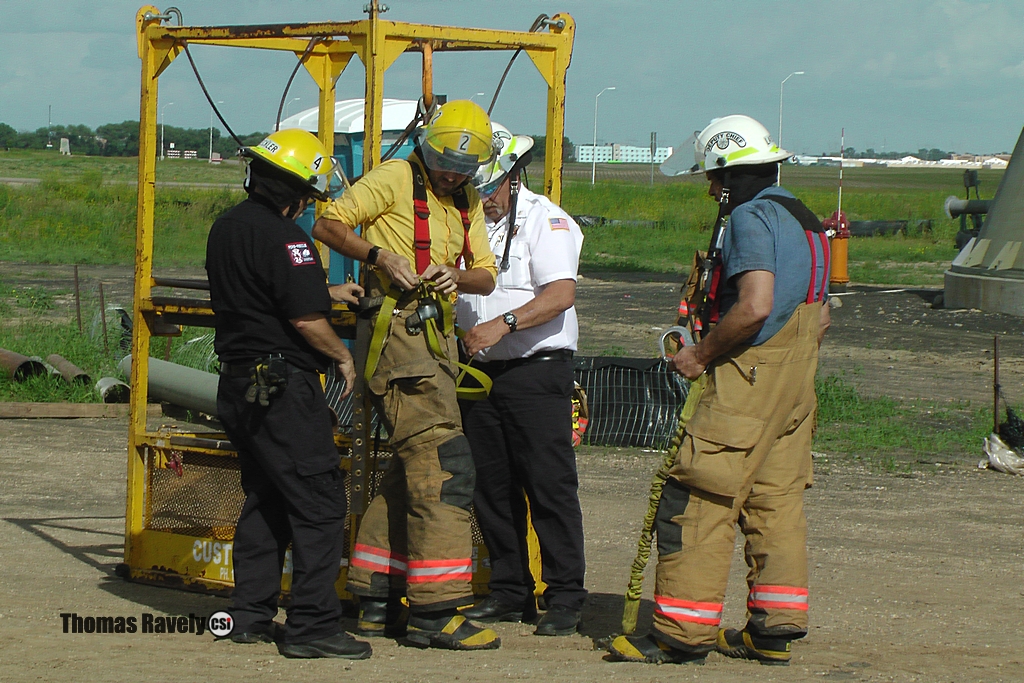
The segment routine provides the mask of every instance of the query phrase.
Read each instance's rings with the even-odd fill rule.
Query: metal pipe
[[[0,366],[7,374],[10,377],[16,381],[23,381],[28,378],[34,376],[47,374],[47,369],[43,363],[12,351],[0,348]]]
[[[151,357],[148,359],[149,369],[148,390],[151,397],[192,410],[196,410],[217,417],[217,390],[220,376]],[[132,356],[128,355],[119,363],[118,367],[126,376],[131,374]]]
[[[101,397],[103,403],[112,404],[125,404],[130,402],[130,387],[124,382],[116,378],[110,377],[102,377],[97,382],[95,386],[95,390]]]
[[[944,210],[948,218],[955,218],[964,215],[978,215],[987,214],[990,210],[993,200],[966,200],[953,196],[949,196],[944,203]]]
[[[90,385],[92,381],[88,374],[58,354],[50,354],[46,360],[56,369],[66,382],[70,384],[76,384]]]
[[[994,372],[993,395],[994,399],[993,414],[994,425],[993,428],[993,433],[999,436],[999,401],[1001,389],[999,375],[999,340],[998,336],[994,336]]]
[[[422,87],[425,111],[429,111],[432,105],[434,100],[432,80],[433,71],[432,64],[432,57],[433,45],[431,41],[424,41],[421,46],[422,54]]]

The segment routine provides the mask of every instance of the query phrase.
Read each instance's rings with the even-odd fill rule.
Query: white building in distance
[[[591,163],[595,162],[642,163],[652,163],[650,147],[631,146],[614,143],[606,145],[576,145],[576,162]],[[673,152],[673,147],[657,147],[654,157],[654,162],[659,164],[665,161]]]

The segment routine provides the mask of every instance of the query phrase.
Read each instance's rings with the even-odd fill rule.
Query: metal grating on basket
[[[234,537],[234,529],[244,501],[244,494],[241,488],[237,458],[184,451],[176,451],[181,454],[181,477],[172,469],[153,468],[145,524],[147,529],[186,535],[229,540]]]
[[[575,360],[575,378],[587,394],[589,411],[589,422],[583,441],[592,445],[631,446],[666,448],[676,430],[678,415],[688,391],[688,382],[670,370],[666,361],[658,359],[646,359],[578,356]]]

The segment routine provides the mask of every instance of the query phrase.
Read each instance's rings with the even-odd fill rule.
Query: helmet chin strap
[[[500,266],[500,271],[504,272],[508,270],[510,266],[509,262],[511,241],[514,235],[518,196],[520,187],[520,173],[519,169],[515,169],[514,174],[510,175],[510,197],[509,210],[507,216],[506,236],[503,254]]]

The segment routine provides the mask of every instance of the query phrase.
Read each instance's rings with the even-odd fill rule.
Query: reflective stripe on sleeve
[[[375,572],[398,575],[405,575],[407,571],[407,558],[403,555],[392,553],[386,550],[356,543],[350,561],[351,566],[370,570]]]
[[[808,611],[808,590],[805,588],[785,586],[755,585],[750,590],[747,605],[749,609],[790,609]]]
[[[693,602],[655,595],[656,612],[672,620],[690,622],[707,625],[716,626],[720,625],[723,603]]]
[[[472,562],[470,557],[463,559],[441,560],[409,560],[407,583],[423,583],[453,581],[469,581],[472,577]]]

